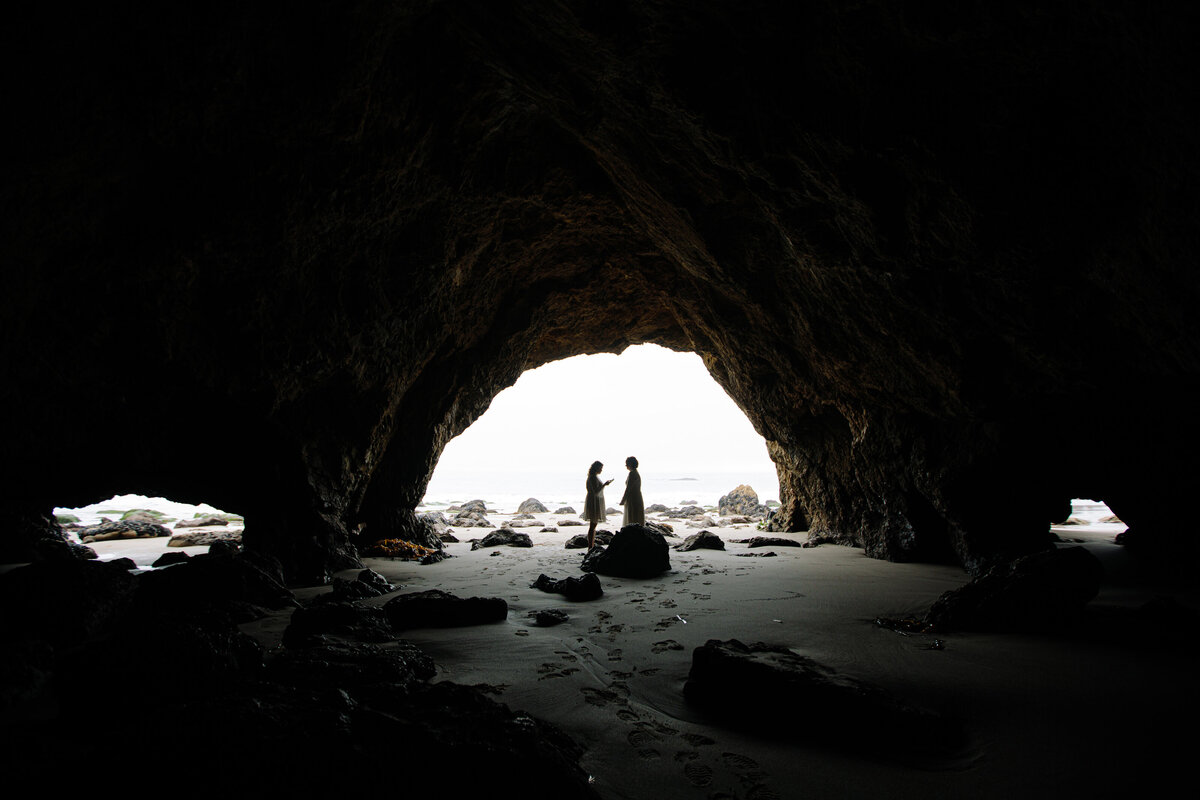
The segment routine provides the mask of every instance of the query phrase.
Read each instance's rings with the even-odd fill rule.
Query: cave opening
[[[205,502],[191,503],[160,496],[148,496],[140,494],[118,494],[104,500],[77,507],[57,507],[52,510],[54,517],[70,541],[92,549],[100,561],[113,561],[127,558],[140,569],[164,565],[183,558],[206,553],[219,541],[240,547],[245,521],[241,514],[223,510]]]
[[[620,354],[583,355],[555,361],[525,372],[514,385],[496,395],[487,412],[445,447],[428,485],[421,507],[431,511],[476,498],[501,507],[514,506],[530,496],[557,505],[577,505],[582,501],[584,479],[589,464],[596,459],[605,464],[604,477],[613,479],[614,506],[626,476],[625,457],[638,458],[646,504],[716,506],[718,499],[742,484],[750,486],[764,503],[775,505],[779,496],[778,473],[764,442],[744,413],[711,376],[698,355],[649,344],[631,346]]]

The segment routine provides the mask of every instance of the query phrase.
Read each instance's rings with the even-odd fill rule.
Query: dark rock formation
[[[784,547],[802,547],[804,543],[796,540],[780,537],[755,536],[742,541],[746,544],[748,548],[753,548],[777,546]]]
[[[84,544],[115,539],[125,539],[167,537],[171,536],[170,530],[156,522],[132,519],[105,523],[99,525],[86,527],[78,532],[80,539]]]
[[[481,540],[472,540],[470,549],[475,550],[500,546],[523,547],[532,547],[532,540],[528,534],[502,528],[490,533]]]
[[[395,587],[377,572],[368,569],[362,571],[355,576],[354,581],[335,577],[331,583],[331,590],[312,599],[314,604],[351,602],[380,596],[395,591]]]
[[[588,546],[587,534],[577,534],[568,539],[565,545],[565,549],[582,549]],[[611,543],[614,534],[610,531],[601,529],[595,532],[594,537],[594,543],[598,545],[607,545]]]
[[[596,599],[603,595],[603,589],[598,576],[594,573],[589,573],[582,576],[571,576],[555,580],[542,573],[530,586],[546,592],[563,594],[568,600],[577,601],[586,601]]]
[[[457,627],[503,621],[507,616],[507,603],[501,598],[487,598],[479,597],[461,598],[440,590],[433,589],[424,591],[402,594],[391,599],[383,607],[394,628],[398,630],[426,627]]]
[[[153,562],[152,567],[159,568],[169,566],[189,561],[191,557],[187,552],[166,552]]]
[[[975,630],[1058,632],[1078,625],[1082,619],[1085,605],[1097,594],[1103,574],[1103,567],[1095,556],[1082,547],[1049,550],[1020,558],[1009,564],[995,566],[962,587],[943,594],[926,613],[925,621],[940,631],[960,629]]]
[[[177,521],[174,526],[174,529],[210,526],[228,526],[228,520],[219,516],[209,515],[190,519],[185,519]]]
[[[247,549],[275,554],[294,580],[317,581],[358,562],[355,538],[406,538],[439,452],[526,369],[581,352],[616,352],[641,341],[697,353],[763,437],[780,473],[781,505],[771,524],[779,531],[813,530],[883,559],[953,561],[975,572],[1045,546],[1046,528],[1073,495],[1099,498],[1151,542],[1172,525],[1173,499],[1196,486],[1200,420],[1192,411],[1200,374],[1197,202],[1200,184],[1193,112],[1196,20],[1187,5],[969,4],[937,0],[901,9],[888,3],[617,3],[570,0],[536,11],[524,3],[430,2],[331,6],[281,19],[252,4],[160,9],[149,15],[61,14],[53,4],[23,4],[8,24],[21,33],[5,46],[6,111],[22,125],[3,187],[0,291],[1,432],[8,463],[21,466],[0,501],[21,523],[2,537],[28,541],[36,516],[127,491],[204,500],[245,513]],[[113,385],[106,371],[114,353],[138,368],[137,386]],[[210,446],[179,455],[179,441],[237,441],[237,457]],[[102,457],[110,430],[135,431],[112,457]],[[46,324],[48,308],[70,308],[72,325]],[[137,297],[139,325],[111,313]],[[1106,430],[1102,441],[1078,442],[1078,429]]]
[[[703,530],[689,536],[681,543],[674,548],[679,551],[689,551],[703,548],[720,550],[724,550],[725,546],[723,541],[718,535],[706,530]]]
[[[687,700],[728,724],[752,730],[757,735],[816,741],[854,750],[864,750],[907,760],[913,756],[945,756],[964,744],[959,723],[903,703],[881,688],[845,675],[783,647],[758,643],[746,645],[736,640],[710,640],[693,652],[692,666],[683,690]]]
[[[653,521],[648,521],[645,526],[650,529],[659,533],[667,537],[677,537],[671,524]]]
[[[177,613],[211,606],[236,607],[236,613],[258,616],[254,608],[278,609],[299,605],[291,591],[285,585],[280,562],[260,554],[223,550],[213,547],[208,553],[196,556],[169,569],[157,570],[138,575],[136,602],[142,610],[171,610]]]
[[[110,633],[132,604],[139,579],[130,574],[125,564],[95,560],[64,560],[33,563],[0,575],[0,608],[6,610],[0,616],[0,637],[6,644],[13,640],[33,639],[46,641],[58,647],[71,647],[100,638]]]
[[[368,642],[388,642],[397,638],[385,610],[377,606],[369,606],[355,602],[327,602],[296,609],[293,613],[289,623],[283,634],[282,643],[289,648],[303,648],[328,643],[330,637]]]
[[[670,569],[668,545],[662,535],[644,526],[634,524],[625,526],[615,534],[607,547],[597,545],[587,553],[580,567],[584,571],[619,577],[642,578],[655,577]]]
[[[545,609],[536,611],[534,615],[535,622],[540,626],[545,627],[549,627],[565,623],[569,620],[569,614],[558,609]]]
[[[555,515],[566,514],[576,514],[578,513],[573,507],[569,506],[565,506],[560,508],[553,512]]]
[[[648,513],[654,513],[665,512],[669,511],[668,507],[662,504],[655,503],[648,506],[644,509]]]
[[[238,545],[243,542],[243,533],[239,531],[189,531],[182,533],[173,533],[167,543],[167,547],[210,546],[219,543]]]

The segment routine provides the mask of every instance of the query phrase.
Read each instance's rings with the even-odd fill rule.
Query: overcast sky
[[[627,455],[637,456],[644,467],[652,463],[657,471],[727,472],[732,471],[775,472],[762,439],[730,397],[713,380],[695,353],[679,353],[653,345],[630,346],[621,356],[606,354],[568,358],[524,373],[515,384],[495,397],[488,411],[445,448],[436,471],[466,471],[497,468],[525,471],[562,470],[575,473],[596,459],[619,465]]]

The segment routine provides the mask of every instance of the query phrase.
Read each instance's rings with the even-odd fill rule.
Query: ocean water
[[[562,506],[572,506],[582,512],[585,475],[480,472],[474,474],[434,475],[419,511],[444,510],[447,506],[481,498],[493,512],[514,512],[521,502],[530,497],[536,498],[553,511]],[[702,506],[715,506],[719,498],[741,484],[748,484],[757,492],[760,502],[779,499],[777,477],[772,473],[743,473],[643,475],[643,497],[646,505],[658,503],[671,507],[692,503]],[[198,513],[238,513],[236,509],[224,510],[205,504],[197,505],[177,502],[166,498],[127,494],[79,508],[55,508],[53,513],[77,515],[83,525],[99,524],[103,516],[116,520],[127,510],[146,509],[159,511],[174,519],[190,519]],[[1077,498],[1072,504],[1072,515],[1093,525],[1112,513],[1104,503]],[[616,508],[624,488],[625,471],[622,467],[618,476],[606,470],[602,477],[614,479],[605,491],[606,504]]]
[[[474,499],[483,499],[490,510],[513,511],[527,498],[536,498],[552,510],[562,506],[572,506],[581,512],[585,495],[586,468],[577,474],[561,472],[481,471],[477,472],[435,473],[426,492],[421,510],[437,510]],[[779,499],[778,478],[774,472],[703,472],[658,474],[641,470],[643,499],[647,506],[657,503],[672,507],[688,504],[715,506],[719,498],[744,483],[754,489],[761,503]],[[622,465],[615,469],[606,468],[601,475],[602,480],[612,479],[613,483],[604,489],[606,504],[617,509],[628,472]]]

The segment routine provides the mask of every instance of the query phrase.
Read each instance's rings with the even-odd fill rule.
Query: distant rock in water
[[[541,513],[547,513],[548,509],[537,499],[531,497],[522,502],[518,508],[518,513],[526,513],[530,514]]]
[[[481,514],[486,514],[488,510],[484,501],[480,499],[474,499],[456,508],[459,512],[475,512]]]
[[[757,493],[749,485],[740,485],[728,494],[721,497],[718,502],[718,510],[720,515],[725,516],[735,515],[749,517],[755,519],[761,519],[767,515],[769,509],[764,505],[760,505]]]
[[[573,507],[569,506],[565,506],[558,509],[553,513],[557,515],[560,514],[574,514],[578,513]]]
[[[656,503],[646,507],[645,510],[648,513],[653,513],[666,512],[669,510],[667,506],[660,504]]]
[[[147,509],[134,509],[128,511],[123,514],[120,521],[125,522],[141,522],[159,524],[173,521],[173,518],[171,518],[161,512]]]
[[[175,523],[174,529],[213,526],[227,526],[228,522],[225,518],[211,515],[185,520],[180,520]]]
[[[206,545],[211,546],[219,542],[235,544],[240,544],[242,540],[242,533],[239,529],[232,531],[191,531],[173,534],[167,544],[168,547],[202,546]]]
[[[1123,524],[1122,520],[1121,520],[1115,515],[1111,515],[1102,518],[1097,522],[1104,524]]]
[[[116,522],[109,522],[85,528],[79,532],[80,539],[83,544],[116,539],[151,538],[172,536],[170,531],[162,525],[152,522],[133,520],[123,520]]]
[[[1065,520],[1056,524],[1062,526],[1085,526],[1089,524],[1089,522],[1081,518],[1072,516]]]

